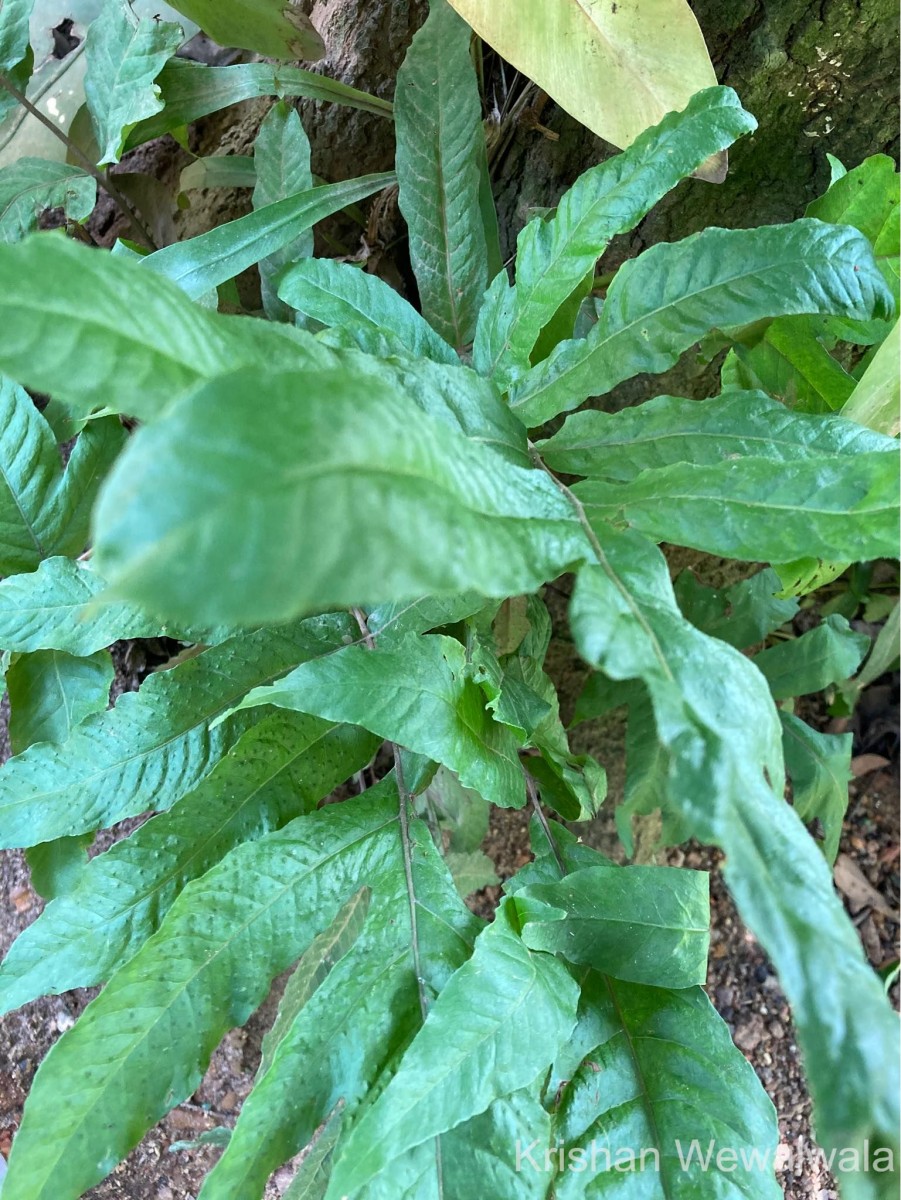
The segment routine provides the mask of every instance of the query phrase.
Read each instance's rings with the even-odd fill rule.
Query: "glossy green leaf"
[[[750,647],[792,619],[798,611],[798,603],[794,598],[784,599],[777,594],[783,589],[779,577],[771,568],[722,589],[711,588],[699,582],[691,571],[683,571],[674,582],[674,592],[683,615],[705,634],[718,638],[739,649]]]
[[[413,307],[382,279],[350,264],[330,259],[306,258],[283,273],[278,285],[278,294],[282,300],[308,317],[327,326],[344,326],[361,323],[368,327],[387,330],[402,338],[406,352],[417,358],[427,357],[443,363],[459,364],[458,356]]]
[[[494,922],[479,935],[471,959],[456,971],[439,996],[384,1091],[355,1126],[337,1155],[327,1195],[333,1197],[358,1195],[371,1179],[406,1152],[484,1111],[492,1101],[531,1083],[551,1062],[574,1028],[578,990],[562,965],[553,957],[530,952],[519,938],[509,899],[498,909]]]
[[[422,412],[413,400],[373,379],[357,378],[349,371],[268,375],[266,387],[267,421],[259,420],[259,377],[255,371],[237,373],[176,403],[166,418],[138,432],[107,482],[96,512],[97,565],[120,595],[138,597],[166,614],[247,622],[282,619],[311,608],[396,600],[468,590],[501,596],[532,589],[584,554],[582,533],[567,504],[543,472],[519,468]],[[235,571],[235,547],[240,545],[241,571]]]
[[[316,61],[326,52],[322,39],[303,10],[282,0],[179,0],[174,7],[195,22],[215,41],[224,46],[236,46],[266,56],[290,61],[298,59]]]
[[[901,384],[899,380],[898,362],[901,355],[901,322],[896,321],[890,332],[873,357],[842,410],[842,416],[886,435],[896,437],[901,429]]]
[[[126,437],[118,421],[100,421],[80,436],[64,473],[59,452],[51,429],[26,392],[6,378],[0,376],[0,571],[5,574],[33,570],[47,557],[63,553],[81,553],[87,543],[89,512],[102,478],[123,444]]]
[[[416,35],[398,72],[395,96],[396,159],[399,193],[398,202],[409,229],[410,255],[425,319],[454,348],[461,349],[472,341],[478,311],[488,279],[487,246],[480,208],[481,164],[484,142],[480,96],[470,50],[471,30],[444,0],[432,0],[426,22]]]
[[[490,802],[505,807],[521,807],[525,800],[524,782],[517,758],[517,742],[510,731],[492,719],[480,688],[467,676],[465,648],[455,639],[439,635],[410,636],[385,649],[351,645],[317,662],[307,662],[271,686],[253,689],[239,707],[244,708],[267,704],[313,713],[326,719],[359,724],[377,734],[444,765],[455,772],[464,786],[476,789]]]
[[[666,193],[699,167],[710,156],[725,150],[735,139],[757,127],[753,118],[743,110],[736,95],[730,88],[709,88],[691,98],[683,112],[667,114],[660,123],[642,133],[627,151],[586,170],[561,198],[553,216],[533,218],[520,233],[517,242],[515,295],[503,341],[482,364],[488,375],[498,370],[507,383],[528,369],[529,359],[542,330],[587,276],[589,282],[578,298],[588,293],[595,264],[613,236],[631,230]],[[496,320],[486,314],[486,325]]]
[[[168,811],[143,824],[129,836],[90,861],[69,893],[52,902],[14,943],[0,969],[0,1009],[6,1012],[36,997],[103,982],[153,934],[183,888],[217,864],[236,846],[259,838],[305,812],[367,762],[378,747],[376,741],[361,731],[294,714],[272,714],[247,731],[201,782]]]
[[[140,260],[139,267],[170,279],[195,300],[259,262],[282,250],[319,221],[393,183],[394,173],[387,172],[309,189],[275,202],[188,240],[168,246]]]
[[[828,862],[833,865],[838,853],[844,815],[849,800],[848,785],[851,775],[852,734],[826,734],[812,728],[792,714],[780,711],[785,762],[792,785],[792,804],[800,819],[807,824],[819,820],[822,826],[822,848]]]
[[[705,873],[657,866],[606,867],[599,866],[575,871],[558,882],[532,886],[516,891],[516,907],[525,944],[532,949],[561,955],[572,963],[591,966],[615,978],[677,989],[703,984],[706,980],[710,920],[707,877]]]
[[[766,678],[773,696],[778,700],[818,692],[853,675],[870,648],[870,637],[851,629],[844,617],[834,614],[799,637],[780,642],[756,655],[753,662]]]
[[[157,113],[163,106],[153,81],[184,39],[184,33],[178,24],[136,16],[127,0],[106,0],[99,14],[90,25],[85,42],[86,70],[84,80],[84,91],[100,153],[99,164],[119,162],[126,131],[140,120]]]
[[[352,627],[349,618],[323,616],[283,629],[239,636],[148,679],[139,692],[122,695],[113,710],[85,721],[61,747],[38,745],[9,761],[0,771],[0,838],[4,847],[24,846],[95,829],[150,809],[165,810],[194,788],[255,720],[244,714],[234,715],[211,731],[209,721],[235,704],[248,689],[273,680],[306,657],[327,653],[341,643]]]
[[[76,726],[92,713],[105,711],[108,706],[110,689],[115,673],[109,652],[101,650],[88,657],[77,657],[55,650],[44,650],[14,657],[7,673],[7,687],[10,703],[9,736],[13,754],[19,754],[36,742],[64,743]]]
[[[644,472],[629,483],[588,480],[576,486],[575,491],[602,539],[606,536],[603,521],[622,521],[656,539],[746,561],[789,562],[807,554],[838,563],[896,555],[898,538],[898,458],[896,452],[867,452],[856,455],[810,457],[792,464],[760,458],[726,460],[718,465],[700,466],[684,463]]]
[[[666,467],[678,463],[711,466],[741,459],[763,458],[772,462],[790,464],[831,455],[851,455],[895,449],[890,439],[865,430],[845,417],[821,417],[793,412],[760,391],[734,391],[701,401],[662,396],[614,414],[591,410],[570,415],[556,435],[536,445],[546,463],[554,470],[628,483],[646,470]]]
[[[858,318],[889,315],[892,299],[866,240],[855,229],[802,219],[789,225],[747,230],[708,229],[676,243],[658,245],[621,267],[610,287],[598,322],[585,339],[561,343],[551,356],[527,374],[513,390],[510,402],[526,424],[533,427],[641,372],[658,373],[674,365],[680,355],[712,328],[747,324],[767,317],[808,313],[833,313]]]
[[[602,562],[580,572],[569,615],[579,653],[613,679],[642,679],[652,700],[658,737],[671,754],[666,803],[682,815],[694,836],[720,846],[726,854],[724,873],[743,917],[772,959],[792,1008],[814,1101],[818,1140],[826,1147],[862,1147],[867,1138],[877,1145],[894,1145],[898,1123],[897,1055],[886,1049],[897,1043],[897,1022],[864,956],[857,936],[833,890],[830,870],[782,795],[783,773],[780,725],[764,678],[742,654],[694,629],[678,614],[663,556],[643,538],[608,531]]]
[[[310,144],[298,114],[286,100],[280,100],[270,110],[261,125],[254,144],[254,162],[256,181],[252,198],[254,211],[302,192],[309,191],[314,185],[310,164]],[[277,296],[276,276],[288,264],[313,254],[313,235],[311,226],[278,250],[259,261],[263,306],[269,320],[290,320],[290,312]]]
[[[175,58],[166,64],[156,81],[165,107],[161,112],[141,122],[132,129],[126,139],[126,149],[130,149],[240,101],[274,95],[283,97],[300,96],[323,102],[336,102],[384,117],[391,117],[392,107],[389,102],[317,73],[294,67],[264,63],[242,63],[230,66],[214,67]]]
[[[96,181],[82,170],[62,163],[24,157],[15,163],[0,170],[0,242],[14,242],[37,229],[41,215],[48,209],[62,207],[68,219],[81,222],[90,215],[96,201]]]
[[[5,1200],[73,1200],[102,1178],[156,1120],[198,1087],[214,1047],[228,1029],[243,1023],[266,996],[272,978],[296,960],[317,933],[326,928],[363,878],[377,878],[399,854],[396,797],[385,792],[298,818],[283,829],[235,849],[223,862],[184,889],[169,911],[158,934],[121,968],[77,1023],[46,1055],[33,1085],[4,1183]],[[133,1012],[126,1029],[120,1024],[123,1006]]]

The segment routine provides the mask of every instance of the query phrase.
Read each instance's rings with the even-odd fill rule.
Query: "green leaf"
[[[396,159],[400,208],[409,228],[410,253],[425,319],[453,348],[461,349],[472,341],[478,311],[488,279],[487,248],[480,206],[481,164],[484,143],[479,92],[470,50],[471,31],[444,0],[432,0],[427,21],[415,36],[397,76],[395,97]]]
[[[0,572],[7,574],[32,570],[51,554],[82,553],[87,540],[89,512],[101,480],[125,441],[124,432],[118,422],[101,421],[80,436],[64,474],[53,432],[25,391],[6,378],[0,376]]]
[[[894,438],[901,430],[901,389],[897,366],[901,348],[901,322],[896,321],[887,337],[878,349],[842,410],[844,417]]]
[[[253,161],[256,173],[256,183],[252,198],[255,211],[301,192],[309,191],[314,186],[310,163],[310,144],[298,114],[286,100],[280,100],[270,110],[261,125],[255,141]],[[263,306],[269,320],[290,320],[290,312],[277,296],[276,276],[288,263],[313,255],[313,233],[310,227],[280,249],[259,261]]]
[[[102,650],[88,657],[77,657],[54,650],[41,651],[15,656],[7,672],[7,685],[10,702],[9,737],[13,754],[20,754],[32,744],[40,742],[63,743],[88,715],[107,710],[114,669],[109,652]]]
[[[848,802],[848,782],[851,777],[852,734],[825,734],[813,729],[794,715],[780,711],[786,768],[791,779],[793,807],[801,820],[807,824],[819,819],[823,827],[822,848],[828,862],[833,865],[838,853],[844,815]]]
[[[22,846],[89,831],[150,809],[164,810],[192,790],[255,721],[240,713],[212,730],[208,722],[236,703],[247,690],[278,677],[304,658],[333,650],[352,627],[349,618],[322,616],[285,629],[242,635],[184,662],[168,671],[152,675],[137,693],[123,694],[112,711],[89,719],[60,747],[44,745],[30,748],[0,769],[0,820],[3,847]]]
[[[456,971],[443,989],[384,1091],[351,1131],[336,1159],[327,1195],[331,1197],[356,1196],[377,1173],[387,1171],[403,1154],[486,1110],[491,1102],[531,1083],[548,1066],[571,1033],[576,1019],[577,988],[561,963],[549,956],[529,952],[518,935],[510,899],[498,909],[494,922],[479,935],[471,959]]]
[[[818,692],[853,675],[870,648],[870,639],[867,635],[853,631],[844,617],[833,613],[819,625],[796,638],[780,642],[756,655],[753,662],[766,678],[773,696],[778,700]]]
[[[169,61],[156,79],[164,106],[163,111],[137,124],[127,136],[125,146],[130,149],[240,101],[272,95],[283,97],[302,96],[318,101],[339,103],[384,117],[392,117],[392,107],[389,102],[314,72],[295,67],[277,66],[267,63],[243,63],[230,66],[215,67],[176,58]]]
[[[253,689],[240,704],[241,709],[267,703],[310,713],[335,721],[349,721],[453,769],[464,786],[474,788],[490,802],[505,807],[521,807],[525,801],[525,789],[517,755],[517,743],[511,732],[492,719],[480,688],[467,675],[465,649],[456,639],[439,635],[409,636],[386,649],[352,645],[316,662],[307,662],[271,686]]]
[[[76,836],[59,838],[27,849],[25,854],[33,887],[45,901],[50,901],[74,888],[88,860],[87,850],[94,838],[93,832]]]
[[[325,53],[324,43],[305,13],[293,4],[284,5],[283,0],[178,0],[174,7],[197,24],[215,41],[224,46],[235,46],[277,59],[316,61]]]
[[[762,388],[796,411],[821,413],[840,410],[855,388],[854,379],[828,351],[817,337],[817,322],[802,316],[780,318],[771,323],[761,338],[748,345],[737,342],[734,348],[740,365],[739,369],[748,381],[747,386]]]
[[[243,623],[282,619],[306,610],[476,590],[487,596],[528,591],[584,555],[583,535],[569,507],[544,472],[522,469],[422,412],[404,393],[345,369],[310,373],[299,369],[289,375],[269,373],[266,384],[267,421],[259,420],[259,373],[238,372],[177,402],[164,419],[138,431],[108,480],[97,509],[95,548],[98,566],[120,596],[138,598],[161,613]],[[241,546],[241,572],[235,572],[235,546]]]
[[[569,962],[591,966],[615,978],[661,987],[684,988],[706,982],[710,919],[707,875],[703,872],[653,866],[608,867],[598,866],[575,871],[561,881],[527,887],[516,892],[516,907],[525,944],[531,949],[564,956]]]
[[[498,370],[507,384],[528,369],[530,356],[543,329],[577,288],[579,300],[590,290],[594,267],[612,238],[633,228],[660,199],[712,155],[723,151],[742,134],[752,131],[757,123],[742,108],[734,90],[714,87],[692,96],[683,112],[667,114],[660,123],[645,131],[626,152],[586,170],[561,198],[553,217],[532,219],[520,233],[517,242],[515,297],[502,346],[485,365],[488,375]]]
[[[119,161],[126,131],[140,120],[157,113],[163,106],[153,81],[184,39],[184,33],[179,25],[150,18],[138,19],[127,0],[106,0],[97,16],[90,25],[85,42],[86,65],[84,91],[100,155],[100,165]]]
[[[338,1109],[347,1118],[368,1101],[368,1092],[393,1066],[422,1023],[410,917],[410,901],[398,844],[380,874],[367,869],[373,894],[365,925],[353,944],[311,994],[275,1048],[268,1069],[261,1073],[241,1112],[230,1147],[210,1175],[201,1195],[219,1200],[253,1200],[261,1195],[268,1174],[312,1140],[319,1125]],[[417,943],[426,996],[436,996],[469,955],[478,924],[461,903],[423,824],[411,822],[411,874],[416,902]],[[434,1150],[425,1164],[435,1170]]]
[[[615,679],[642,679],[652,700],[658,737],[671,755],[666,802],[684,818],[694,836],[724,849],[726,878],[743,918],[772,959],[792,1008],[814,1101],[818,1141],[825,1147],[855,1147],[860,1155],[866,1138],[876,1145],[895,1145],[898,1128],[896,1058],[897,1021],[865,959],[858,938],[834,892],[829,868],[784,799],[780,724],[764,678],[742,654],[692,628],[678,613],[662,554],[642,538],[608,530],[600,564],[580,571],[569,615],[576,644],[587,661]]]
[[[716,1196],[775,1200],[783,1194],[773,1174],[778,1137],[775,1111],[749,1063],[732,1043],[728,1029],[700,987],[676,991],[616,981],[591,971],[582,982],[579,1017],[572,1043],[552,1076],[551,1087],[559,1083],[559,1100],[547,1144],[522,1139],[521,1172],[553,1180],[554,1194],[562,1200],[601,1196],[624,1188],[643,1200]]]
[[[191,302],[180,288],[133,262],[93,250],[57,235],[37,234],[14,246],[0,246],[0,370],[33,389],[50,393],[76,414],[86,415],[104,406],[145,419],[155,416],[179,394],[204,379],[226,373],[245,363],[289,364],[301,360],[315,360],[316,344],[296,330],[290,341],[284,332],[251,318],[219,316]]]
[[[561,343],[549,358],[530,371],[513,390],[510,402],[526,424],[533,427],[642,372],[658,373],[674,365],[680,355],[712,328],[740,325],[768,317],[808,313],[830,313],[859,318],[890,315],[892,300],[867,241],[855,230],[804,219],[787,225],[748,230],[708,229],[676,243],[658,245],[621,267],[611,284],[599,320],[585,339]]]
[[[15,242],[38,228],[40,217],[46,209],[61,207],[69,220],[82,221],[90,215],[96,201],[96,181],[82,170],[59,162],[51,162],[36,158],[23,157],[0,171],[0,242]]]
[[[88,566],[63,557],[52,557],[42,561],[35,572],[10,576],[0,583],[0,645],[13,652],[55,650],[82,657],[88,656],[120,639],[167,637],[193,642],[218,643],[235,633],[226,629],[177,627],[156,618],[132,605],[123,603],[96,603],[107,589],[107,583]]]
[[[455,352],[397,292],[380,278],[350,264],[330,259],[309,258],[296,264],[283,273],[278,285],[278,296],[293,308],[326,326],[344,326],[360,323],[367,327],[387,330],[402,338],[406,352],[416,358],[428,357],[440,362],[457,365],[459,360]]]
[[[746,561],[789,562],[807,554],[838,563],[896,555],[898,538],[898,453],[868,452],[854,455],[812,457],[789,463],[751,457],[704,467],[686,463],[646,471],[629,483],[588,480],[573,489],[603,541],[606,536],[606,521],[622,521],[656,539]]]
[[[417,810],[427,814],[440,831],[444,844],[443,857],[462,898],[482,888],[499,883],[492,860],[480,849],[489,827],[489,804],[478,792],[463,786],[455,774],[440,765]]]
[[[394,183],[394,173],[386,172],[309,189],[273,203],[184,242],[175,243],[141,259],[138,266],[172,280],[194,300],[259,262],[277,253],[324,218]]]
[[[843,417],[814,416],[793,412],[760,391],[727,392],[703,401],[661,396],[615,414],[592,410],[569,415],[557,435],[536,445],[544,460],[553,470],[628,483],[644,471],[684,463],[709,467],[740,459],[761,458],[787,465],[831,455],[851,455],[895,449],[890,439],[865,430]]]
[[[194,189],[222,187],[232,188],[241,187],[254,187],[257,177],[254,157],[234,154],[219,154],[195,159],[181,171],[179,178],[179,193]]]
[[[722,640],[739,649],[744,649],[757,643],[797,615],[799,604],[794,598],[783,599],[778,595],[782,587],[779,576],[769,568],[724,589],[710,588],[698,582],[691,570],[683,571],[674,582],[675,597],[684,616],[705,634]]]
[[[30,19],[35,0],[4,0],[0,12],[0,72],[7,74],[23,93],[32,74],[33,56],[29,43],[30,35]],[[3,89],[0,98],[0,119],[17,106],[16,100]]]
[[[51,1049],[35,1078],[4,1183],[5,1200],[74,1200],[111,1170],[158,1118],[197,1089],[214,1048],[227,1030],[243,1023],[266,996],[272,978],[298,959],[318,932],[326,928],[363,878],[376,879],[399,854],[396,797],[383,789],[378,795],[304,816],[262,839],[236,848],[224,861],[182,891],[157,933],[113,978],[73,1028]],[[134,1014],[124,1030],[121,1019],[123,1006]]]
[[[306,716],[282,713],[269,715],[243,735],[210,773],[171,809],[146,823],[85,866],[74,888],[53,902],[15,941],[0,969],[0,1009],[6,1012],[44,994],[102,983],[154,933],[184,887],[220,862],[236,846],[261,837],[308,810],[370,759],[378,743],[360,730],[334,725]]]

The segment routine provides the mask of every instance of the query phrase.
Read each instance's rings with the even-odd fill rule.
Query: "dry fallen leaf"
[[[840,854],[836,861],[834,871],[834,881],[839,890],[847,899],[852,913],[856,913],[868,906],[879,913],[897,920],[897,914],[888,904],[877,890],[871,885],[855,862],[847,854]]]

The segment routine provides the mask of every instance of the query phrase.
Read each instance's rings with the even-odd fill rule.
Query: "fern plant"
[[[45,232],[0,247],[2,438],[0,627],[19,753],[0,770],[0,846],[28,848],[35,882],[50,901],[0,966],[3,1011],[49,992],[106,983],[39,1068],[12,1151],[3,1200],[70,1200],[103,1178],[154,1123],[196,1089],[219,1039],[258,1008],[276,975],[295,966],[253,1088],[201,1193],[204,1200],[253,1200],[274,1170],[304,1149],[291,1198],[596,1197],[620,1185],[639,1197],[775,1197],[776,1118],[769,1100],[704,993],[709,916],[703,872],[610,863],[568,828],[597,814],[606,790],[602,766],[571,752],[545,662],[551,627],[541,588],[564,571],[576,578],[568,618],[577,653],[593,668],[580,715],[629,706],[629,776],[620,825],[628,844],[631,814],[661,808],[666,841],[695,837],[725,852],[724,874],[744,919],[771,956],[794,1011],[825,1154],[850,1198],[888,1197],[897,1186],[897,1022],[830,883],[845,802],[849,739],[820,734],[791,714],[791,699],[854,674],[868,646],[841,617],[749,656],[797,610],[774,569],[803,559],[844,562],[894,555],[897,541],[897,454],[894,440],[837,412],[804,412],[737,378],[704,402],[665,395],[619,413],[577,408],[636,374],[662,372],[704,335],[782,320],[887,321],[897,305],[897,239],[877,256],[859,225],[808,219],[758,230],[713,229],[650,249],[618,270],[601,304],[592,296],[595,260],[672,188],[755,126],[729,88],[710,88],[576,181],[552,214],[531,219],[519,235],[514,284],[500,265],[469,27],[437,0],[397,79],[397,181],[423,311],[350,263],[308,257],[314,221],[395,181],[394,174],[312,188],[308,145],[297,115],[277,104],[256,142],[257,209],[203,236],[143,256],[122,243],[108,255]],[[490,806],[532,808],[532,861],[509,880],[492,923],[476,918],[460,898],[488,876],[479,846]],[[165,634],[192,648],[107,711],[110,642]],[[761,566],[723,596],[684,576],[671,583],[662,541]],[[260,262],[268,321],[216,311],[216,289]],[[149,810],[153,818],[88,862],[84,852],[95,831]],[[353,776],[369,786],[339,803],[321,802]],[[76,433],[76,451],[61,473],[54,440]],[[24,386],[53,397],[42,416]],[[127,437],[116,414],[139,419]],[[783,798],[788,765],[795,807]]]

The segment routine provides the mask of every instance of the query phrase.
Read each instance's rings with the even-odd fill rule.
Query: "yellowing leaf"
[[[667,112],[683,109],[693,94],[717,82],[698,24],[686,0],[516,0],[450,0],[452,5],[487,43],[547,92],[564,109],[598,135],[622,149],[630,145],[643,130],[658,123]],[[724,163],[719,155],[698,172],[711,179],[722,179]]]

